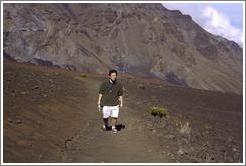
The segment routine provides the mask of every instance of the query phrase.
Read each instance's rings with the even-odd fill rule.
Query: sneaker
[[[115,133],[119,132],[118,131],[116,128],[112,128],[112,132]]]
[[[102,128],[105,132],[106,130],[107,129],[105,125],[103,125]]]

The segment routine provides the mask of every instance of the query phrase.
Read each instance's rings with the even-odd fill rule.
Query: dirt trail
[[[120,109],[120,113],[118,121],[118,124],[122,124],[126,127],[119,132],[115,134],[110,131],[104,131],[100,128],[102,125],[101,114],[97,110],[96,103],[96,99],[98,90],[94,88],[98,86],[98,82],[96,82],[91,79],[87,79],[87,81],[85,81],[88,92],[87,99],[95,102],[91,102],[86,105],[83,109],[86,113],[88,118],[81,127],[80,131],[74,138],[68,146],[64,163],[65,162],[168,162],[167,157],[163,155],[160,151],[160,147],[156,143],[157,139],[152,137],[145,130],[140,124],[141,120],[136,118],[132,113],[134,110],[128,107],[126,100],[124,107]]]

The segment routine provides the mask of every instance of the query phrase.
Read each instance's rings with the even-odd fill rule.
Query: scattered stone
[[[182,145],[183,143],[188,144],[189,142],[189,140],[185,138],[182,138]]]
[[[172,156],[172,154],[168,152],[167,151],[167,156]]]
[[[16,92],[16,90],[12,90],[11,93],[11,95],[15,96]]]
[[[224,149],[219,150],[224,153],[227,151]]]
[[[174,139],[176,137],[174,135],[170,134],[169,134],[164,137],[167,139]]]
[[[10,118],[8,118],[8,122],[11,123],[14,121]]]
[[[137,100],[136,105],[141,105],[142,103],[138,101]]]
[[[212,127],[212,126],[208,124],[205,124],[204,128],[208,130],[213,128]]]
[[[39,160],[43,159],[43,155],[41,153],[39,156]]]
[[[38,86],[34,86],[32,89],[33,90],[41,88]]]
[[[68,138],[64,140],[67,141],[65,142],[72,141],[72,138]]]
[[[17,124],[21,124],[23,122],[19,119],[14,122]]]
[[[185,153],[185,151],[183,149],[179,149],[177,153],[179,155],[184,155]]]
[[[40,125],[41,125],[41,123],[38,119],[37,124]]]
[[[179,155],[189,154],[184,150],[185,149],[180,148],[177,153]]]
[[[148,153],[152,153],[152,150],[150,149],[147,150]]]
[[[27,92],[23,91],[20,93],[23,95],[27,94]]]
[[[140,89],[143,89],[144,91],[145,87],[143,84],[138,84],[138,86],[136,86]]]
[[[228,143],[233,143],[234,142],[233,137],[228,137],[227,142]]]
[[[190,151],[192,152],[196,150],[195,149],[194,147],[190,147]]]

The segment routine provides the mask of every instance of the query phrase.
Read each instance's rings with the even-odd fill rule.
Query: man
[[[119,114],[119,107],[123,107],[123,87],[117,80],[117,71],[113,69],[110,69],[108,75],[109,79],[108,79],[102,83],[99,90],[98,105],[99,109],[102,108],[103,119],[104,123],[103,127],[105,130],[109,127],[108,120],[110,116],[112,119],[112,131],[115,133],[117,133],[116,125],[118,116]]]

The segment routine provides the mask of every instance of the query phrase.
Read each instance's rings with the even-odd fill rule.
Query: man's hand
[[[102,105],[98,104],[98,109],[99,113],[101,110],[101,106]]]

